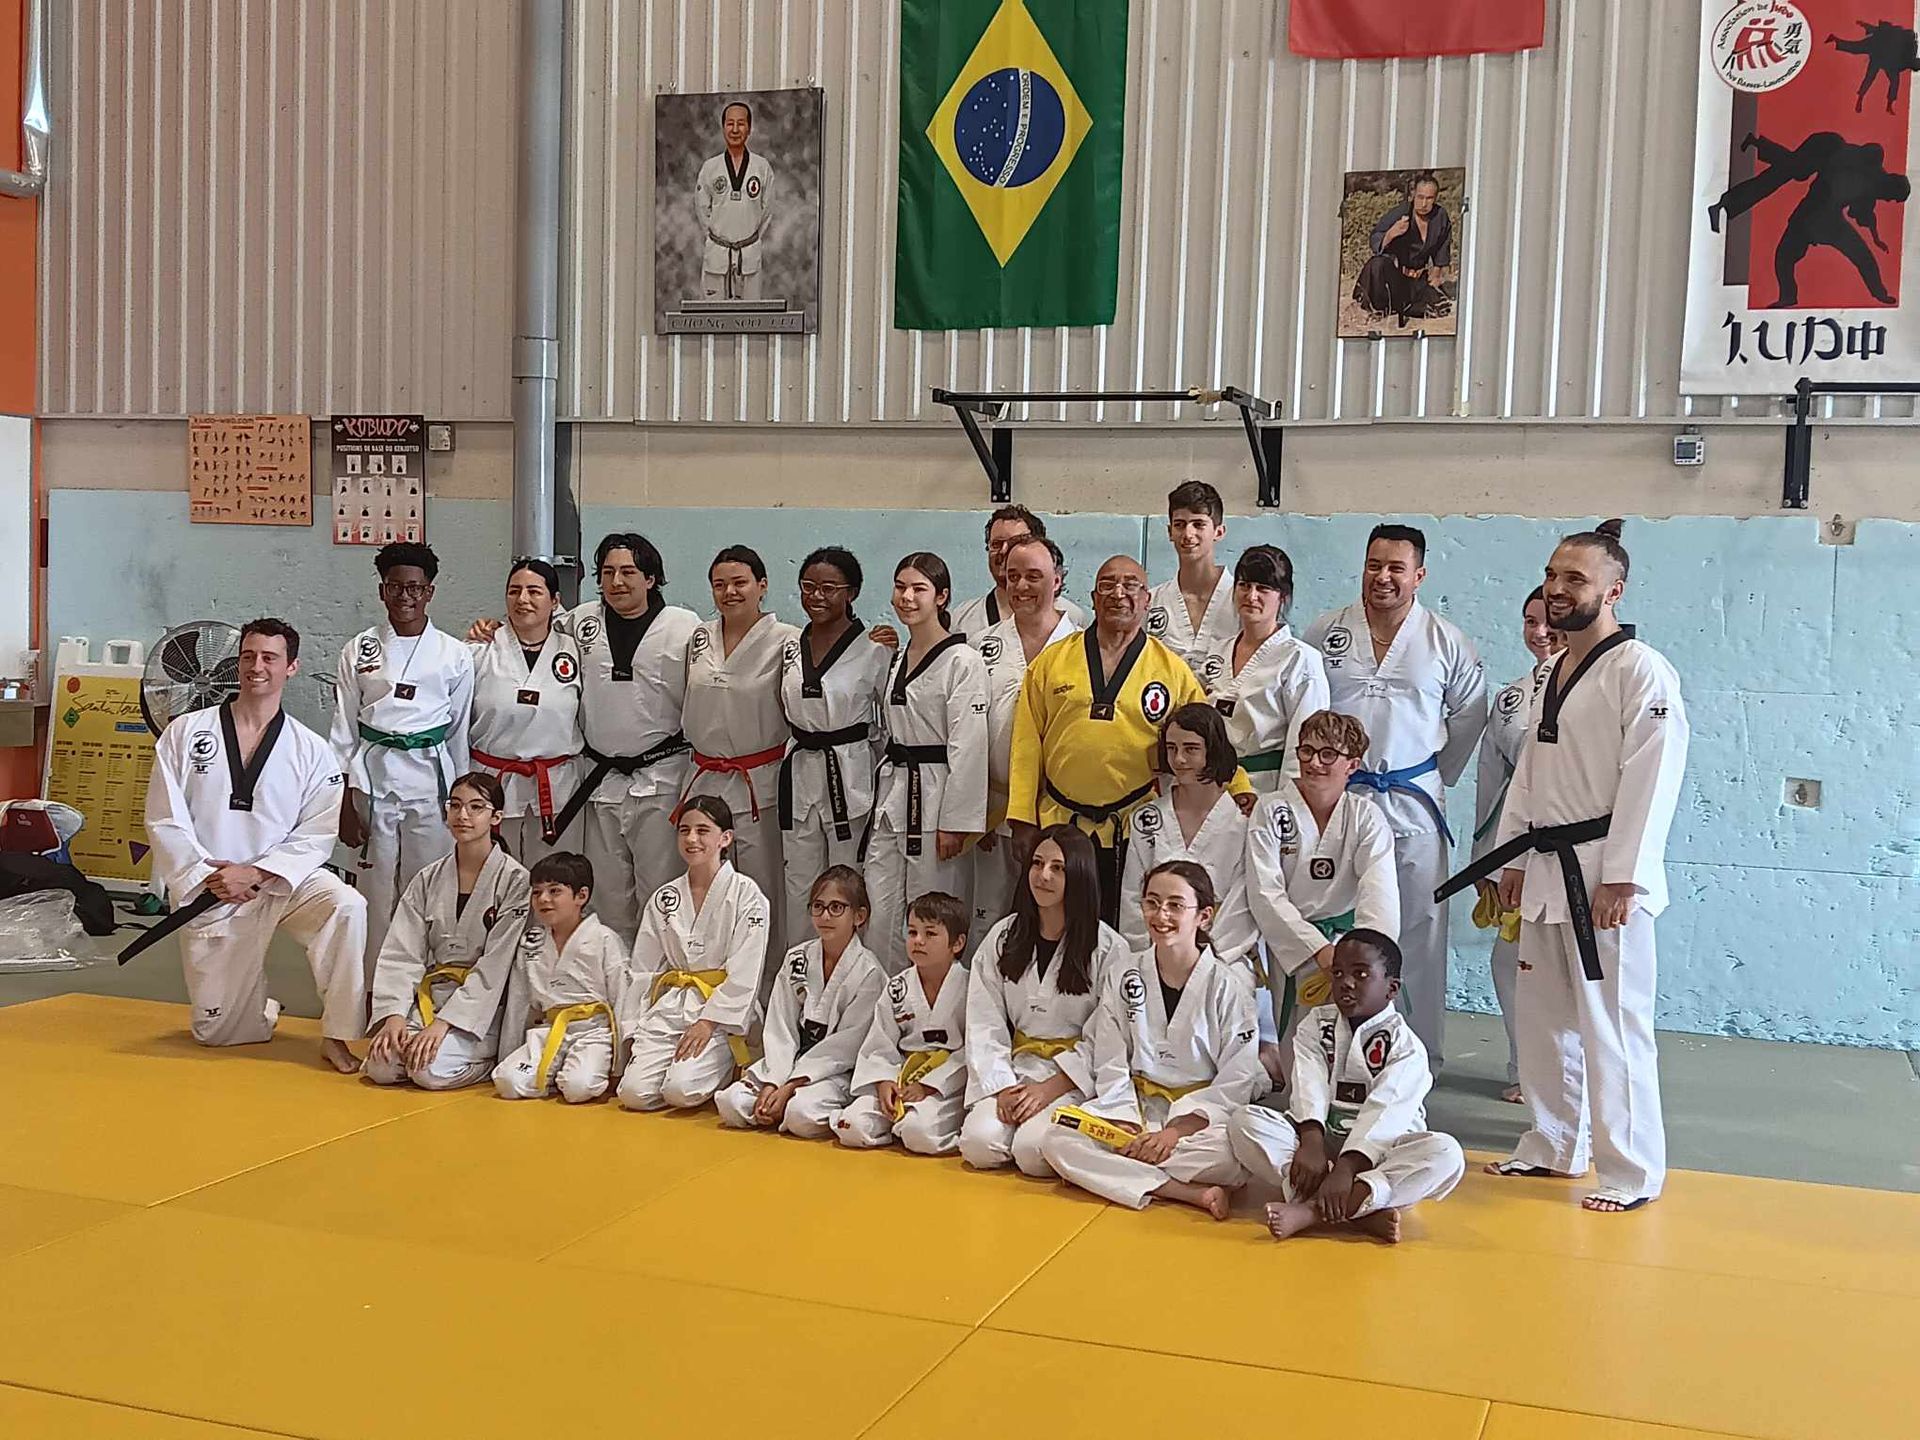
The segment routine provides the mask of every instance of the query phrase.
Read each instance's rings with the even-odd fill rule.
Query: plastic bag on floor
[[[0,901],[0,973],[75,969],[98,959],[91,941],[76,916],[74,893],[66,890],[43,890]]]

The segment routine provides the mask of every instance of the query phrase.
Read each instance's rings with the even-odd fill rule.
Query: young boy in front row
[[[582,854],[560,851],[541,858],[530,871],[532,921],[521,938],[502,1020],[502,1058],[491,1074],[498,1095],[507,1099],[540,1098],[557,1090],[568,1103],[588,1102],[608,1092],[619,1043],[615,1020],[627,984],[628,952],[616,933],[585,911],[593,890],[593,868]]]
[[[1266,1207],[1267,1224],[1275,1239],[1285,1239],[1316,1225],[1351,1225],[1390,1243],[1399,1240],[1401,1213],[1423,1199],[1444,1199],[1465,1171],[1461,1148],[1452,1137],[1425,1130],[1424,1100],[1433,1085],[1427,1052],[1392,1003],[1400,988],[1401,956],[1396,942],[1376,930],[1357,928],[1339,938],[1329,967],[1334,1001],[1304,1014],[1295,1033],[1289,1102],[1285,1112],[1248,1104],[1229,1121],[1228,1134],[1235,1156],[1254,1180],[1280,1189],[1283,1199]]]
[[[964,1045],[968,968],[959,960],[967,945],[969,910],[957,897],[937,891],[924,893],[909,904],[906,929],[910,968],[890,980],[877,1002],[853,1073],[853,1101],[833,1120],[833,1136],[849,1148],[871,1148],[889,1145],[896,1136],[910,1152],[932,1155],[955,1152],[965,1116],[966,1067]]]

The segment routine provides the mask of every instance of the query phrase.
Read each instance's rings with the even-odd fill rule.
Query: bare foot
[[[1504,1088],[1501,1093],[1500,1098],[1503,1102],[1511,1104],[1524,1104],[1524,1093],[1518,1084],[1513,1084]]]
[[[325,1038],[322,1043],[321,1051],[322,1059],[340,1074],[358,1074],[360,1064],[345,1041],[337,1038]]]
[[[1217,1185],[1201,1187],[1188,1182],[1170,1180],[1152,1192],[1156,1196],[1186,1204],[1205,1211],[1217,1222],[1228,1219],[1232,1196],[1228,1189]]]
[[[1298,1202],[1271,1202],[1264,1208],[1268,1227],[1273,1237],[1278,1240],[1288,1239],[1311,1227],[1317,1220],[1317,1212],[1311,1204]]]
[[[1651,1196],[1630,1197],[1615,1191],[1601,1191],[1583,1197],[1581,1204],[1585,1210],[1600,1213],[1624,1213],[1639,1209],[1650,1203]]]
[[[1227,1188],[1215,1185],[1204,1188],[1198,1200],[1198,1206],[1206,1211],[1215,1221],[1226,1221],[1230,1215],[1231,1197]]]
[[[1351,1222],[1354,1228],[1390,1244],[1397,1244],[1401,1238],[1401,1214],[1397,1209],[1387,1208],[1372,1212]]]

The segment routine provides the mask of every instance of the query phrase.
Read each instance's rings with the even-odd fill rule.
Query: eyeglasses
[[[815,900],[810,902],[808,908],[809,914],[815,917],[839,918],[845,915],[852,908],[847,901],[836,900]]]
[[[1318,747],[1302,744],[1296,747],[1296,754],[1303,763],[1311,761],[1330,766],[1344,759],[1358,759],[1335,747]]]
[[[1165,900],[1152,896],[1145,896],[1140,904],[1144,915],[1162,914],[1175,919],[1198,908],[1186,901],[1177,899]]]
[[[853,588],[849,583],[801,581],[799,587],[802,597],[829,598],[839,592]]]
[[[1145,593],[1148,588],[1145,582],[1132,578],[1118,580],[1106,579],[1097,581],[1094,587],[1095,596],[1110,597],[1118,595],[1133,598]]]
[[[408,599],[418,599],[426,597],[433,588],[432,583],[383,581],[381,585],[382,590],[389,595]]]
[[[988,542],[987,549],[989,554],[1003,554],[1012,548],[1034,538],[1030,533]]]
[[[446,803],[446,810],[451,815],[459,814],[481,816],[491,813],[495,809],[491,802],[483,799],[465,801],[449,798]]]

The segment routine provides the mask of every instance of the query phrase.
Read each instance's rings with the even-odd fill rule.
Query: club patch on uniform
[[[1649,707],[1649,717],[1655,720],[1664,720],[1668,718],[1670,707],[1665,705],[1655,705]]]
[[[403,682],[394,684],[393,691],[395,698],[405,701],[415,700],[417,693],[417,686],[412,683]]]
[[[1368,1097],[1366,1087],[1362,1082],[1352,1081],[1341,1081],[1336,1084],[1335,1099],[1337,1103],[1353,1106],[1363,1105]]]
[[[1368,1041],[1364,1051],[1364,1060],[1370,1073],[1377,1076],[1385,1066],[1390,1050],[1391,1043],[1388,1034],[1384,1030],[1375,1033]]]
[[[1129,969],[1123,978],[1121,986],[1121,995],[1129,1017],[1137,1017],[1142,1013],[1146,997],[1146,988],[1145,983],[1137,969]]]
[[[1336,1053],[1336,1027],[1333,1017],[1328,1017],[1321,1020],[1320,1045],[1325,1061],[1330,1067],[1335,1063]]]
[[[1004,652],[1004,641],[1002,637],[994,636],[988,636],[981,641],[980,652],[984,663],[991,666],[999,662]]]
[[[898,1005],[904,1003],[907,997],[907,984],[906,977],[903,973],[889,978],[887,989],[888,998],[893,1004]]]
[[[1157,806],[1147,806],[1136,813],[1131,822],[1133,831],[1144,837],[1152,837],[1162,829],[1163,820]]]
[[[1342,657],[1351,652],[1353,640],[1352,632],[1345,626],[1337,626],[1329,629],[1322,647],[1324,655],[1331,657]]]
[[[1503,689],[1496,698],[1495,707],[1498,713],[1504,716],[1510,716],[1520,711],[1526,702],[1526,695],[1517,684]]]
[[[1225,673],[1226,665],[1224,657],[1216,654],[1209,654],[1202,662],[1199,678],[1208,686],[1217,683]]]
[[[490,931],[496,923],[498,916],[497,906],[489,906],[483,914],[483,928]]]
[[[572,684],[578,676],[578,663],[571,654],[563,652],[555,654],[551,663],[551,668],[554,678],[564,684]]]
[[[190,745],[190,757],[197,762],[210,761],[217,752],[219,743],[217,737],[210,733],[203,732],[195,736]]]
[[[536,689],[521,689],[516,692],[517,703],[524,706],[537,707],[540,702],[540,692]]]
[[[761,193],[762,185],[758,176],[751,176],[746,180],[745,191],[749,199],[757,199]]]
[[[590,648],[599,638],[603,632],[603,621],[597,616],[587,615],[578,620],[573,627],[576,638],[583,649]]]
[[[949,1035],[947,1030],[943,1027],[939,1028],[922,1029],[921,1036],[923,1042],[933,1045],[944,1046],[949,1043]]]
[[[783,647],[782,656],[783,667],[789,669],[796,667],[800,660],[800,646],[798,640],[788,640]]]
[[[789,979],[797,995],[804,997],[807,972],[806,946],[802,945],[790,951],[788,957]]]
[[[680,906],[680,898],[678,890],[669,885],[657,892],[655,898],[655,906],[662,915],[669,916],[675,914]]]
[[[547,938],[547,930],[542,924],[531,924],[523,933],[520,944],[523,951],[536,952],[542,948]]]
[[[711,634],[703,627],[695,630],[690,638],[688,653],[690,658],[696,658],[702,655],[709,649],[712,642]]]
[[[1155,681],[1145,686],[1142,691],[1140,704],[1143,715],[1150,723],[1157,724],[1162,720],[1170,708],[1171,698],[1169,688],[1163,682]]]
[[[1334,878],[1336,868],[1335,863],[1332,859],[1324,857],[1313,857],[1308,868],[1311,879],[1318,881],[1328,881]]]
[[[377,665],[382,659],[382,648],[380,638],[375,633],[365,633],[358,637],[355,644],[355,662],[360,665]]]
[[[1298,823],[1290,803],[1282,801],[1274,806],[1272,825],[1273,831],[1283,846],[1296,844],[1299,836]]]

